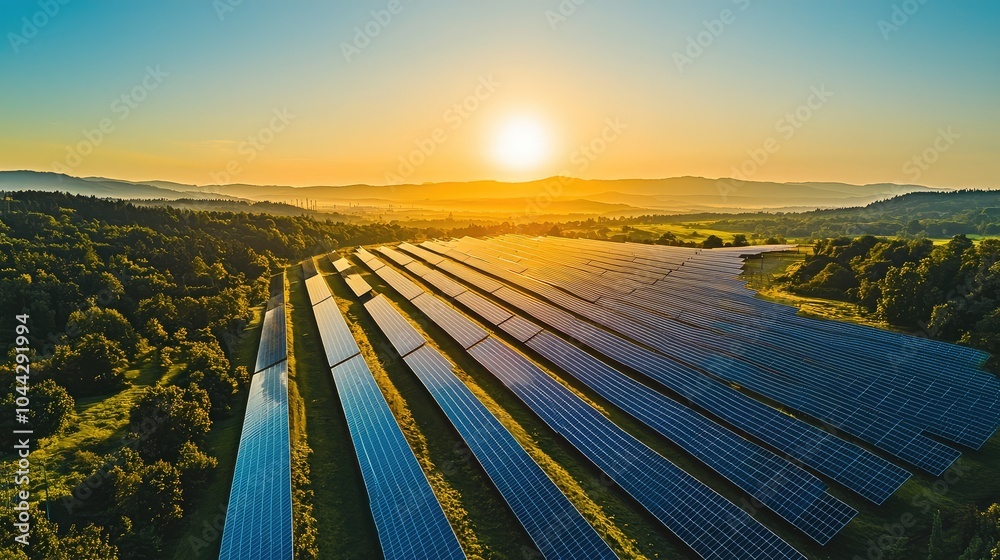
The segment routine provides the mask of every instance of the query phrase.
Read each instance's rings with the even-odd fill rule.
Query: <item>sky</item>
[[[391,184],[490,179],[520,181],[561,174],[590,179],[696,176],[778,181],[896,182],[945,187],[1000,187],[1000,4],[994,0],[386,0],[367,1],[161,0],[4,0],[0,20],[0,170],[28,169],[134,180],[163,180],[197,184],[244,183],[295,185]]]

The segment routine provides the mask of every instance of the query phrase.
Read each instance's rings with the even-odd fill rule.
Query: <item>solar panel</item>
[[[433,265],[435,265],[444,260],[444,258],[436,254],[419,247],[404,242],[399,245],[398,248]]]
[[[344,411],[367,492],[384,557],[388,560],[411,560],[415,558],[464,559],[464,554],[450,525],[426,478],[362,356],[358,355],[333,368],[332,373],[342,407]]]
[[[377,275],[405,298],[411,300],[423,294],[424,290],[410,280],[394,269],[388,266],[384,266],[374,271]]]
[[[281,362],[254,375],[251,381],[246,412],[243,424],[222,537],[220,560],[292,560],[293,546],[290,445],[288,419],[287,378],[287,362]]]
[[[427,266],[417,261],[413,261],[408,264],[405,267],[410,273],[421,278],[431,271]]]
[[[468,350],[469,354],[498,378],[548,424],[565,438],[648,511],[703,558],[733,560],[750,558],[801,559],[805,557],[742,510],[625,432],[566,388],[545,374],[525,358],[491,336]]]
[[[374,255],[370,253],[366,252],[366,254],[361,254],[359,249],[356,253],[362,261],[370,270],[374,271],[382,267],[386,265]]]
[[[548,303],[504,287],[494,292],[495,296],[552,328],[584,344],[603,355],[652,379],[723,419],[877,503],[882,503],[910,477],[909,473],[870,452],[763,404],[725,385],[687,369],[674,362],[608,332],[578,320],[570,314]]]
[[[733,348],[731,341],[713,340],[713,333],[700,333],[698,337],[708,342],[702,342],[695,338],[688,341],[678,340],[678,330],[671,336],[664,336],[665,319],[658,319],[648,312],[635,308],[618,313],[546,286],[540,286],[526,282],[515,275],[511,281],[601,325],[665,354],[669,357],[708,372],[725,380],[737,383],[798,410],[808,413],[934,474],[942,474],[958,456],[957,452],[920,434],[903,423],[893,422],[873,411],[866,411],[863,420],[859,415],[861,411],[855,402],[850,409],[857,412],[845,414],[843,420],[832,417],[822,401],[849,403],[844,393],[822,393],[815,385],[808,387],[796,387],[786,382],[777,382],[768,377],[765,367],[777,367],[779,371],[791,371],[798,367],[790,362],[784,362],[789,369],[782,369],[780,354],[773,354],[771,362],[766,365],[757,363],[755,348],[747,347],[747,353],[735,359],[722,355],[718,351]],[[718,350],[707,349],[705,344]]]
[[[380,328],[386,335],[395,349],[401,356],[405,356],[425,343],[423,336],[408,322],[402,317],[385,297],[380,294],[364,304],[366,308]]]
[[[541,327],[531,322],[526,320],[519,316],[513,316],[499,325],[500,328],[522,343],[527,341],[537,334],[541,331]]]
[[[420,337],[419,348],[404,356],[404,360],[421,381],[452,423],[535,543],[542,555],[547,558],[562,558],[611,559],[617,557],[514,438],[453,372],[451,364],[435,349],[424,344],[423,338],[381,295],[366,304],[376,321],[398,350],[413,345],[397,344],[396,340],[410,339],[413,335]]]
[[[256,371],[261,371],[287,358],[286,329],[284,307],[276,307],[266,312],[263,321],[261,339],[256,360]]]
[[[421,276],[424,281],[429,283],[449,297],[455,297],[467,291],[465,287],[447,277],[439,271],[433,270],[429,270]]]
[[[313,307],[315,318],[329,365],[334,366],[360,353],[359,349],[351,331],[333,298],[329,298]]]
[[[374,255],[362,247],[358,247],[355,252],[359,257],[362,261],[366,263],[376,258]]]
[[[332,294],[329,289],[326,279],[321,275],[316,275],[306,279],[305,283],[310,300],[311,305],[315,305],[327,298],[332,297]]]
[[[414,259],[394,249],[383,246],[376,249],[382,254],[400,266],[404,266],[414,261]]]
[[[334,261],[333,265],[338,273],[342,273],[352,267],[351,263],[345,258],[341,258]]]
[[[343,276],[346,283],[356,297],[361,297],[373,291],[372,288],[359,274],[355,273],[353,274],[347,274]]]
[[[697,458],[821,544],[825,544],[856,515],[856,511],[825,493],[826,484],[799,467],[752,443],[714,422],[621,373],[551,333],[544,332],[527,342],[528,346],[615,405]]]
[[[456,296],[454,299],[493,325],[498,325],[502,323],[513,315],[509,312],[477,294],[472,292],[467,291]]]
[[[487,337],[488,333],[470,319],[432,295],[426,293],[414,299],[411,302],[435,323],[465,348],[469,348]]]

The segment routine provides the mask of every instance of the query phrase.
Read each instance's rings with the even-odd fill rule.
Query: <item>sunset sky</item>
[[[994,1],[778,0],[586,0],[411,0],[287,2],[251,0],[52,2],[47,15],[47,1],[8,0],[0,18],[6,40],[0,51],[0,169],[60,170],[75,175],[209,184],[231,182],[301,185],[492,179],[527,180],[563,173],[584,178],[653,178],[692,175],[780,181],[907,182],[949,187],[1000,187],[1000,4]]]

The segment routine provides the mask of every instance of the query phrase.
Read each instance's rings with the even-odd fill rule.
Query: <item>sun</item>
[[[536,168],[547,159],[550,148],[550,140],[548,132],[539,120],[529,117],[517,117],[506,122],[498,129],[494,142],[493,155],[498,163],[509,170],[524,171]]]

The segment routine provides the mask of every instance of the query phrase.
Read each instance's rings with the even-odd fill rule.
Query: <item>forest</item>
[[[244,399],[250,371],[233,363],[236,344],[255,307],[267,298],[269,277],[290,262],[342,246],[414,239],[417,231],[387,224],[348,225],[304,217],[140,207],[131,204],[55,193],[23,192],[10,194],[0,211],[0,324],[0,338],[15,341],[15,313],[29,314],[31,426],[37,439],[72,436],[76,401],[94,402],[121,393],[131,384],[127,370],[173,372],[169,379],[145,389],[127,411],[127,424],[100,448],[113,451],[77,450],[69,464],[55,466],[79,484],[70,494],[52,498],[49,522],[41,510],[33,514],[32,547],[0,551],[2,557],[37,560],[142,559],[162,557],[164,541],[174,535],[193,498],[215,473],[217,461],[203,450],[212,422],[230,415],[238,399]],[[14,348],[5,351],[2,384],[14,388]],[[5,449],[10,449],[14,417],[5,413],[0,421]],[[1,407],[14,410],[14,390],[4,390]]]

